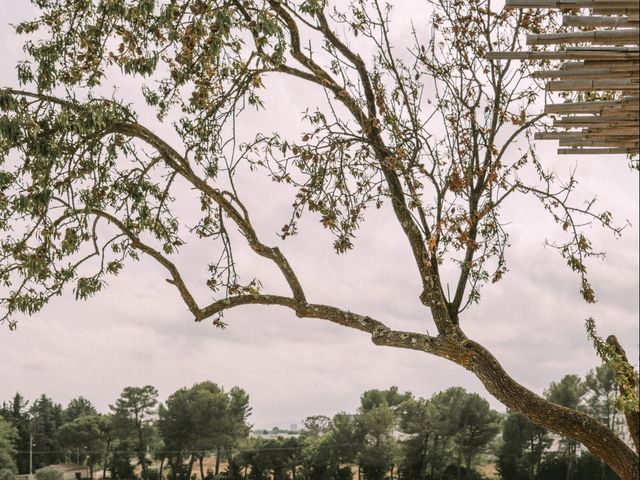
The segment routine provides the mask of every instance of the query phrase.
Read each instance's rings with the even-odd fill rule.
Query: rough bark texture
[[[585,445],[592,453],[601,458],[624,480],[637,480],[640,476],[638,465],[638,456],[610,430],[589,416],[547,401],[515,382],[502,368],[494,357],[485,348],[473,341],[468,341],[465,346],[468,351],[472,352],[467,365],[461,362],[460,364],[475,373],[490,393],[507,406],[523,413],[536,424],[570,437]]]
[[[448,359],[462,366],[476,375],[491,394],[509,408],[519,411],[526,416],[534,423],[557,433],[570,437],[586,446],[592,453],[605,461],[622,480],[638,480],[640,476],[638,464],[638,456],[618,437],[610,430],[594,419],[580,412],[566,408],[548,401],[522,386],[510,377],[491,353],[481,345],[469,339],[452,339],[441,337],[429,344],[423,343],[411,333],[390,332],[377,335],[374,339],[375,344],[428,351]],[[426,349],[418,346],[430,345]]]

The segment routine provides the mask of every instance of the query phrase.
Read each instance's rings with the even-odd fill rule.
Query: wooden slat
[[[610,131],[608,136],[604,137],[596,132],[580,131],[581,132],[567,131],[549,131],[545,132],[535,132],[534,139],[539,140],[604,140],[602,139],[624,142],[637,141],[638,136],[634,134],[612,136]]]
[[[535,8],[556,9],[571,9],[580,8],[603,9],[638,8],[638,2],[635,0],[506,0],[505,4],[505,8],[510,9]]]
[[[532,78],[539,78],[543,79],[548,78],[579,79],[590,79],[594,78],[603,79],[633,77],[638,76],[638,72],[631,68],[628,70],[617,70],[610,68],[604,68],[598,69],[594,68],[590,69],[585,68],[583,69],[561,70],[545,70],[533,72],[531,75]]]
[[[593,105],[589,105],[595,102],[587,102],[581,103],[575,102],[577,103],[555,104],[546,104],[544,109],[544,113],[548,114],[575,113],[600,113],[604,110],[605,106]],[[619,111],[617,108],[615,111]]]
[[[559,146],[564,147],[576,147],[580,146],[591,147],[616,147],[614,146],[622,147],[631,148],[640,146],[639,141],[627,140],[625,141],[613,139],[595,140],[587,139],[569,140],[565,140],[559,139]]]
[[[599,52],[597,51],[604,52],[614,52],[635,53],[639,53],[639,47],[610,47],[567,47],[565,51],[580,51]]]
[[[638,124],[630,127],[616,127],[615,132],[609,127],[599,128],[599,125],[595,125],[591,128],[589,128],[587,132],[590,138],[603,137],[609,137],[613,135],[623,135],[627,136],[629,135],[637,137],[638,133]]]
[[[581,121],[574,118],[570,118],[563,120],[553,120],[553,127],[568,128],[590,127],[599,129],[622,128],[626,127],[631,128],[638,128],[639,125],[638,121],[630,120],[613,120],[607,121],[600,119],[597,121],[583,120]],[[605,132],[610,134],[613,132]]]
[[[626,16],[633,21],[637,21],[640,10],[637,8],[618,8],[611,6],[613,7],[595,8],[592,9],[592,13],[598,15],[622,15]]]
[[[599,27],[608,28],[616,28],[635,27],[637,26],[637,22],[630,21],[628,17],[619,16],[571,15],[564,15],[562,21],[563,26],[580,27],[586,27],[595,28]]]
[[[629,68],[633,68],[637,71],[638,67],[640,64],[639,60],[630,60],[586,60],[582,62],[565,62],[565,64],[569,64],[573,63],[577,64],[582,64],[582,68],[623,68],[621,69]],[[575,66],[570,68],[581,68],[580,65]]]
[[[640,106],[640,96],[629,96],[624,97],[620,100],[598,101],[572,102],[545,105],[545,113],[553,114],[554,113],[590,113],[617,112],[626,113],[630,112],[638,114]]]
[[[545,34],[531,34],[527,35],[526,40],[527,45],[567,44],[568,43],[592,43],[612,45],[620,45],[629,44],[634,45],[640,43],[640,30],[636,28],[626,28],[628,29],[608,30],[604,31],[600,30],[585,32],[549,33]]]
[[[640,90],[640,84],[632,79],[623,79],[597,80],[561,80],[548,82],[545,87],[547,91],[608,91],[612,90],[631,91]]]
[[[637,49],[618,50],[614,48],[607,50],[603,48],[593,48],[591,49],[586,47],[578,50],[572,50],[535,52],[531,51],[519,52],[488,52],[484,57],[490,60],[560,60],[571,59],[578,60],[582,59],[587,60],[636,60],[640,59],[639,53]]]
[[[558,154],[563,155],[568,155],[575,154],[584,155],[613,154],[631,154],[638,153],[638,148],[613,147],[615,148],[599,148],[577,147],[571,147],[569,148],[560,148],[557,150]]]

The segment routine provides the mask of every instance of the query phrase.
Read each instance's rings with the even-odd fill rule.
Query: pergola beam
[[[507,9],[542,8],[549,9],[578,9],[583,8],[611,10],[612,9],[638,9],[638,2],[634,0],[506,0],[505,7]]]
[[[628,77],[633,78],[637,78],[637,72],[632,69],[626,70],[618,70],[610,68],[599,68],[588,69],[565,70],[546,70],[533,72],[531,76],[533,78],[548,79],[554,78],[569,79],[591,79],[596,78],[600,79],[623,78]]]
[[[607,45],[635,45],[640,44],[640,30],[636,28],[626,28],[628,29],[610,30],[599,30],[583,32],[569,32],[541,34],[531,34],[527,35],[526,40],[527,45],[542,45],[557,44],[580,43],[589,43]]]
[[[603,101],[581,102],[571,102],[556,104],[545,104],[545,113],[551,114],[556,113],[600,113],[607,110],[620,111],[626,111],[637,112],[640,105],[640,97],[625,97],[620,100]]]
[[[619,79],[595,80],[567,80],[551,81],[547,83],[545,87],[547,91],[609,91],[613,90],[626,91],[640,90],[640,85],[637,76],[635,79],[631,78]]]
[[[593,15],[589,16],[581,15],[563,15],[562,22],[563,26],[573,27],[604,28],[620,28],[637,27],[639,22],[631,21],[628,17],[616,16],[597,16]]]
[[[615,154],[635,154],[639,153],[638,148],[617,147],[607,148],[570,147],[568,148],[559,148],[557,151],[558,154],[563,155],[571,155],[575,154],[582,155]]]
[[[637,155],[640,150],[640,0],[506,0],[505,9],[548,9],[563,10],[562,24],[566,27],[576,27],[573,31],[534,33],[527,35],[527,45],[533,46],[532,51],[488,52],[485,57],[490,60],[529,60],[538,61],[548,68],[531,73],[532,78],[545,80],[547,96],[553,98],[552,92],[561,92],[561,97],[575,99],[564,103],[553,103],[553,99],[545,105],[544,114],[560,115],[551,122],[555,130],[535,133],[534,138],[540,140],[554,139],[560,142],[559,154],[568,155],[581,154],[618,154]],[[555,49],[539,49],[535,47],[547,45],[556,46]]]
[[[640,53],[637,48],[631,47],[582,47],[578,49],[567,48],[567,50],[557,51],[536,51],[514,52],[488,52],[484,57],[490,60],[563,60],[567,59],[574,60],[640,60]]]

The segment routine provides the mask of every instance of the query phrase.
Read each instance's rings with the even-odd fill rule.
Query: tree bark
[[[434,466],[435,460],[435,455],[437,455],[438,441],[438,435],[436,434],[434,438],[433,446],[433,450],[434,456],[430,459],[429,464],[430,462],[430,474],[433,478],[434,475],[435,465]]]
[[[582,443],[593,453],[604,460],[622,480],[640,480],[640,475],[637,455],[619,438],[611,431],[592,418],[584,414],[547,401],[514,381],[504,370],[490,352],[474,341],[466,340],[451,354],[455,362],[473,372],[492,395],[508,407],[518,410],[536,424],[548,429],[567,436]]]
[[[110,448],[111,442],[111,438],[109,437],[106,444],[105,451],[105,456],[103,464],[103,472],[102,479],[106,478],[106,473]]]
[[[465,478],[469,478],[470,474],[471,467],[472,455],[473,454],[469,453],[466,456],[466,469]]]
[[[491,353],[481,345],[469,339],[459,330],[454,334],[443,335],[436,338],[418,334],[385,330],[379,327],[372,333],[372,341],[376,344],[425,351],[450,360],[472,372],[483,384],[489,393],[508,407],[522,413],[535,424],[562,435],[572,438],[586,446],[592,453],[605,461],[622,480],[640,480],[640,474],[637,454],[631,449],[613,432],[596,420],[583,413],[549,402],[521,385],[510,377]]]
[[[203,465],[204,455],[204,453],[203,452],[200,456],[199,454],[199,466],[201,478],[201,480],[204,480],[205,477]]]
[[[187,480],[190,480],[192,473],[193,466],[195,459],[193,453],[190,457],[189,465],[188,470]]]
[[[216,455],[215,468],[215,472],[214,470],[215,475],[218,475],[219,471],[220,461],[220,447],[217,447],[216,450]]]

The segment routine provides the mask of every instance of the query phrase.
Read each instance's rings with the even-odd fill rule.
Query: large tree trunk
[[[221,450],[220,447],[217,447],[216,450],[215,472],[214,470],[215,475],[218,475],[219,473],[220,459],[220,454]]]
[[[138,455],[142,470],[142,480],[148,480],[148,474],[146,460],[146,453],[144,450],[144,445],[142,431],[142,425],[139,421],[137,424],[138,436]]]
[[[582,413],[547,401],[514,381],[504,370],[490,352],[474,341],[465,340],[456,353],[456,362],[475,373],[489,392],[508,407],[519,411],[536,424],[571,438],[583,444],[593,453],[604,460],[622,480],[640,480],[640,475],[637,455],[616,435],[596,420]]]
[[[103,465],[103,472],[102,479],[106,478],[106,472],[108,463],[110,447],[111,445],[111,438],[109,437],[106,444],[105,451],[105,455]]]
[[[193,465],[195,460],[193,453],[190,457],[190,461],[189,462],[187,479],[190,479],[192,474]]]
[[[446,358],[462,366],[476,375],[490,394],[507,406],[522,413],[535,424],[562,435],[572,438],[586,446],[592,453],[605,461],[622,480],[640,480],[639,456],[630,448],[613,432],[596,420],[583,413],[549,402],[516,382],[510,377],[491,353],[477,342],[468,339],[460,330],[437,337],[379,328],[372,333],[372,339],[375,344],[420,350]]]
[[[469,452],[466,456],[466,470],[465,477],[467,480],[470,476],[471,467],[472,459],[472,454],[470,453]]]
[[[427,461],[429,452],[429,448],[428,446],[429,442],[430,432],[427,432],[425,436],[421,461],[420,464],[420,480],[424,480],[427,474]]]
[[[433,445],[433,454],[434,454],[430,460],[430,473],[431,477],[434,477],[435,465],[435,455],[437,455],[438,441],[438,435],[435,435]]]
[[[201,480],[204,480],[205,477],[203,465],[204,457],[205,454],[203,452],[200,456],[199,454],[199,462],[200,476]]]

